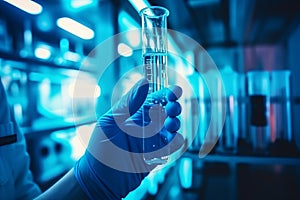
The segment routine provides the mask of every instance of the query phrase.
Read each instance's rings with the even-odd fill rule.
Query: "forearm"
[[[83,191],[75,178],[73,169],[72,168],[69,172],[56,183],[46,191],[36,198],[36,200],[49,199],[78,199],[83,200],[88,198]]]

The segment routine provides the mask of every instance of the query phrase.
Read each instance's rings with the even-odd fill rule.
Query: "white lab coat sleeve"
[[[8,105],[4,89],[0,78],[0,128],[0,136],[7,136],[11,135],[16,134],[17,138],[17,141],[13,143],[0,146],[0,199],[6,199],[4,200],[13,199],[32,199],[40,194],[41,192],[38,186],[34,183],[33,179],[32,174],[29,168],[30,166],[30,159],[28,154],[26,150],[26,144],[24,136],[15,120],[14,116],[10,114]]]
[[[14,123],[14,128],[17,134],[17,141],[13,146],[13,151],[15,155],[9,158],[9,162],[13,167],[13,174],[15,182],[15,193],[16,199],[32,199],[40,194],[41,192],[39,188],[35,182],[33,180],[32,174],[29,168],[30,166],[30,158],[27,152],[26,147],[25,138],[15,121]]]

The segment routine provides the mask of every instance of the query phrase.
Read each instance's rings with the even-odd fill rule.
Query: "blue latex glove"
[[[160,140],[159,144],[148,151],[159,150],[156,154],[160,156],[167,155],[177,150],[183,145],[184,141],[182,135],[176,132],[180,126],[180,122],[177,117],[181,111],[181,107],[177,100],[181,95],[182,91],[180,87],[175,86],[154,94],[153,98],[164,104],[164,107],[154,105],[147,99],[149,85],[146,79],[142,79],[105,114],[99,118],[89,143],[87,150],[82,158],[76,164],[74,168],[75,177],[84,191],[90,199],[120,199],[124,197],[131,191],[138,187],[147,174],[158,165],[150,165],[146,164],[143,158],[143,141],[142,136],[143,114],[144,112],[144,121],[148,121],[148,132],[145,134],[150,134],[145,142],[151,144]],[[151,126],[155,127],[162,126],[158,134],[151,133]],[[158,119],[152,116],[157,116],[157,112],[160,112],[162,117]],[[163,98],[162,91],[167,96],[167,100]],[[142,112],[143,105],[145,111]],[[167,144],[169,148],[164,148]]]

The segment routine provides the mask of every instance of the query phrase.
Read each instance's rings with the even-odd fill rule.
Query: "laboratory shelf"
[[[68,129],[73,128],[84,125],[91,124],[96,122],[95,117],[88,117],[74,118],[70,117],[72,118],[60,118],[54,119],[42,118],[38,119],[33,122],[32,126],[28,127],[21,127],[21,129],[26,136],[27,137],[34,136],[37,134],[48,134],[56,131]]]
[[[299,199],[300,195],[300,157],[281,157],[238,155],[228,155],[210,154],[200,159],[197,153],[191,152],[186,152],[177,160],[175,165],[169,170],[163,184],[158,185],[158,189],[156,194],[146,194],[143,199],[151,199],[155,200],[164,199],[187,199],[192,200],[205,199],[203,200],[212,199],[236,200],[241,199],[257,199],[261,200],[272,199]]]
[[[268,164],[274,165],[272,164],[289,165],[300,165],[300,157],[278,157],[272,156],[244,155],[232,155],[212,154],[207,154],[209,155],[203,157],[199,157],[199,154],[195,153],[187,152],[183,154],[183,157],[188,157],[194,159],[198,159],[199,161],[208,162],[221,162],[233,164],[258,164],[265,165],[263,164],[270,165]]]
[[[55,62],[50,62],[35,58],[31,57],[24,57],[18,56],[18,53],[16,52],[11,52],[1,51],[0,49],[0,58],[4,60],[26,63],[29,67],[30,71],[31,71],[35,69],[39,70],[40,66],[44,66],[56,69],[63,69],[61,68],[67,69],[71,69],[78,70],[78,67],[75,67],[70,65],[66,65],[60,64],[60,65],[53,63]],[[28,69],[23,69],[26,70]],[[15,65],[14,67],[16,67]]]

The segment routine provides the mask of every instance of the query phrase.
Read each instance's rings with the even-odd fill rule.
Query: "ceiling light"
[[[67,31],[74,35],[75,35],[81,38],[86,40],[91,39],[94,37],[94,31],[86,26],[72,19],[67,17],[63,17],[58,19],[57,22],[58,27],[62,28],[62,29]]]
[[[36,15],[41,13],[43,9],[41,5],[33,1],[29,0],[3,0],[6,2],[26,12],[30,14]]]

